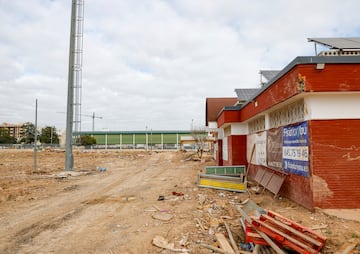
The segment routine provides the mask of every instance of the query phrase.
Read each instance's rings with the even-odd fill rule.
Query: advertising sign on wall
[[[282,152],[283,154],[282,148],[283,144],[282,137],[282,127],[274,129],[268,130],[267,135],[267,163],[269,167],[274,168],[281,170],[283,165],[282,164]]]
[[[308,122],[304,122],[297,125],[285,127],[283,127],[283,168],[285,172],[292,173],[304,176],[309,176],[309,159],[308,136]]]

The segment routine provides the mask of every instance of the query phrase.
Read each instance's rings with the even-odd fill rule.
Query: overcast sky
[[[306,40],[310,37],[360,37],[359,0],[305,0],[301,1],[251,0],[147,0],[85,0],[82,108],[84,116],[94,113],[104,119],[95,119],[95,130],[155,130],[189,130],[192,122],[198,127],[205,123],[205,97],[235,97],[234,88],[254,88],[259,87],[259,69],[282,69],[297,56],[314,55],[314,45]],[[71,0],[0,0],[0,123],[35,122],[35,100],[38,99],[38,125],[43,126],[54,126],[59,129],[66,127],[65,114],[57,112],[66,112]],[[82,116],[82,130],[92,130],[92,117]]]

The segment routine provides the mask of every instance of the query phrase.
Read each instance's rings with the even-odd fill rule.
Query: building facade
[[[297,57],[282,70],[277,75],[241,106],[224,107],[218,115],[217,120],[219,150],[217,154],[218,165],[231,165],[242,164],[250,166],[249,177],[255,179],[258,172],[262,170],[286,176],[279,193],[310,209],[315,207],[328,208],[360,208],[360,189],[357,187],[360,181],[360,134],[359,130],[360,124],[360,62],[360,56],[315,56],[313,57]]]
[[[6,123],[2,123],[1,125],[0,123],[0,128],[3,129],[7,129],[9,136],[16,138],[18,140],[20,140],[23,136],[24,133],[23,124],[18,124]]]

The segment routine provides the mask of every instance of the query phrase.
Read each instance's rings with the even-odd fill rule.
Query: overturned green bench
[[[245,175],[246,171],[246,166],[244,165],[237,165],[235,166],[207,166],[205,169],[205,174],[210,174],[228,176],[238,176]]]
[[[198,178],[198,186],[200,187],[218,189],[239,192],[247,192],[246,173],[246,166],[242,165],[237,165],[235,166],[207,166],[205,169],[205,173],[199,173]]]

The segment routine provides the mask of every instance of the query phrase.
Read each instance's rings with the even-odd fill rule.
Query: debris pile
[[[300,253],[314,254],[319,252],[325,245],[326,237],[319,234],[279,214],[272,211],[267,211],[263,209],[250,199],[246,199],[241,205],[234,205],[241,215],[240,223],[242,226],[245,237],[245,241],[237,245],[228,226],[225,221],[223,223],[226,229],[224,232],[208,232],[215,234],[218,246],[209,245],[202,243],[201,246],[212,250],[219,253],[267,253],[272,252],[269,250],[265,251],[266,247],[277,253],[285,253],[286,250],[294,251]],[[242,192],[247,192],[247,183],[245,166],[215,166],[215,167],[205,167],[205,173],[199,173],[198,178],[198,186],[208,188],[231,191]],[[202,229],[206,229],[198,218],[197,222]],[[198,200],[204,203],[204,198],[200,196]],[[224,236],[228,236],[230,243],[226,240],[228,239]]]

